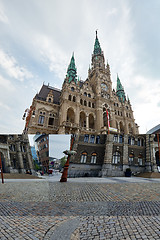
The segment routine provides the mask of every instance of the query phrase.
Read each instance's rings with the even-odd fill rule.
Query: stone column
[[[101,131],[101,127],[102,128],[104,124],[103,123],[103,110],[101,105],[101,101],[99,99],[96,103],[96,124],[95,128],[98,133],[102,132]]]
[[[89,130],[89,117],[87,113],[86,118],[86,129]]]
[[[156,172],[158,171],[156,163],[154,160],[153,149],[154,135],[152,135],[146,134],[146,162],[145,166],[146,164],[145,168],[146,172]]]
[[[124,120],[125,125],[124,128],[124,132],[125,134],[129,134],[128,126],[128,122],[126,118]]]
[[[113,144],[113,139],[114,135],[110,134],[105,137],[107,137],[106,140],[105,154],[104,159],[104,164],[102,166],[102,176],[111,176],[113,175],[112,170],[112,160]]]
[[[20,141],[18,140],[18,136],[16,136],[17,140],[16,138],[16,146],[18,159],[17,160],[19,164],[20,168],[20,172],[23,173],[25,173],[24,165],[23,160],[22,154],[20,146]]]
[[[124,135],[123,151],[123,170],[125,173],[126,168],[129,168],[128,161],[128,135]]]

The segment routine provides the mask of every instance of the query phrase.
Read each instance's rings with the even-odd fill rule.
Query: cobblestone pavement
[[[78,182],[73,181],[64,183],[48,181],[8,182],[0,186],[0,239],[36,239],[34,240],[42,239],[46,240],[53,239],[70,240],[107,239],[118,240],[129,239],[160,239],[160,183],[155,181],[147,181],[139,183],[135,182],[127,182],[122,180],[118,183],[116,180],[114,183]]]

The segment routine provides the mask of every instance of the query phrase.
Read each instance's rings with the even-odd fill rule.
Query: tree
[[[65,155],[64,158],[63,156],[60,160],[60,168],[63,168],[67,160]]]

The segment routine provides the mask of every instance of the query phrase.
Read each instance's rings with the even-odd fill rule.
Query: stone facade
[[[76,136],[73,148],[77,153],[76,155],[71,157],[70,162],[69,173],[69,177],[92,176],[123,176],[127,168],[130,168],[134,174],[141,172],[157,172],[157,168],[160,164],[159,165],[158,145],[155,134],[149,135],[142,134],[134,135],[119,134],[97,135],[87,135],[82,135]]]
[[[138,134],[138,126],[135,122],[131,104],[129,99],[127,99],[125,94],[124,89],[118,76],[117,77],[117,86],[116,90],[112,89],[111,73],[109,63],[105,64],[104,54],[101,49],[97,34],[96,35],[93,54],[92,53],[91,67],[88,71],[88,78],[84,81],[78,79],[74,56],[72,56],[71,61],[67,70],[67,74],[62,86],[62,90],[57,89],[50,86],[43,85],[39,93],[34,98],[31,106],[26,118],[26,122],[24,132],[31,134],[40,134],[44,133],[49,134],[87,134],[85,133],[94,134],[106,134],[109,130],[109,124],[111,128],[110,131],[116,128],[118,133],[129,134]]]
[[[37,149],[38,149],[37,151],[38,161],[41,163],[43,172],[48,172],[49,168],[49,136],[45,134],[41,134],[43,135],[37,135],[34,137],[35,141],[35,142],[37,145]]]
[[[35,173],[34,168],[33,159],[32,161],[32,156],[29,143],[28,136],[23,134],[21,135],[0,135],[0,151],[2,162],[3,172],[6,173],[26,173],[27,170],[32,171],[30,172]]]

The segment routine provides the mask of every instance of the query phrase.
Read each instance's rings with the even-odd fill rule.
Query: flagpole
[[[108,134],[110,134],[109,127],[110,127],[109,118],[109,114],[107,108],[106,109],[107,118],[108,130]]]

